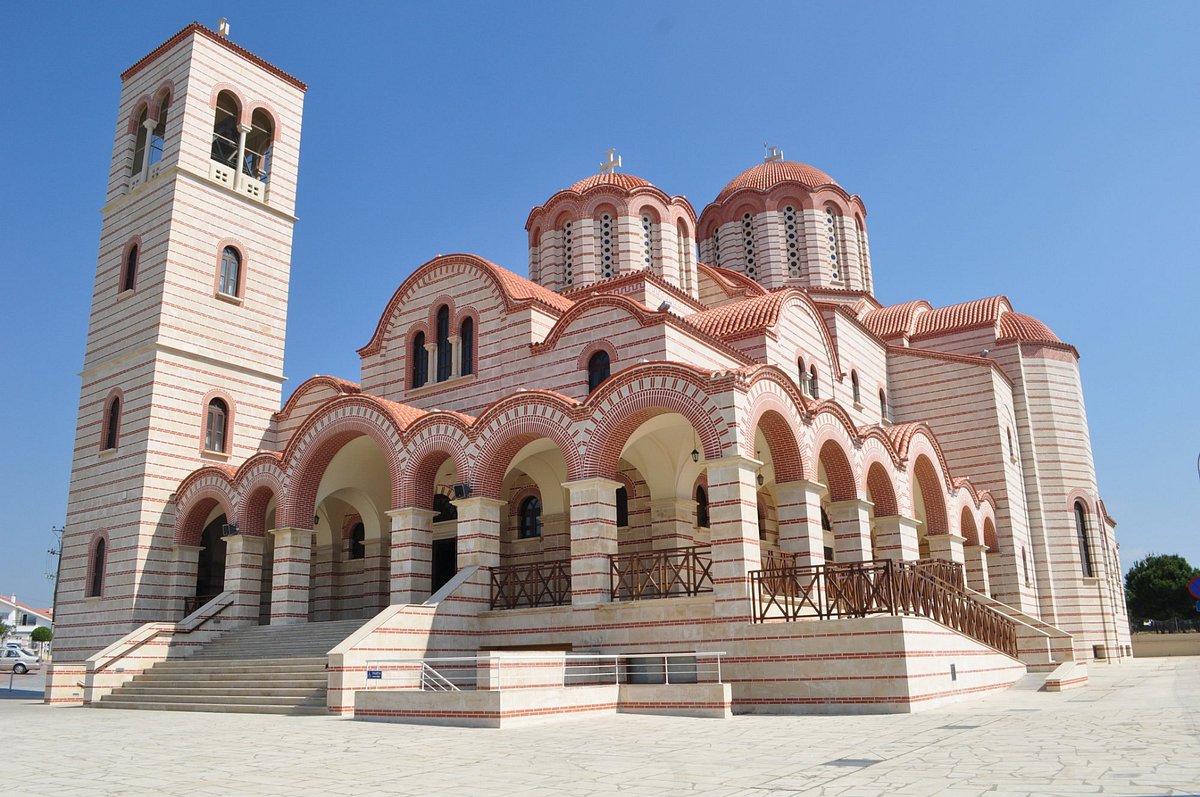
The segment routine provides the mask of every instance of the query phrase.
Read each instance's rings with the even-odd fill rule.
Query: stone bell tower
[[[186,578],[195,579],[199,540],[174,540],[173,491],[184,476],[201,466],[238,463],[258,450],[280,401],[304,83],[230,41],[224,19],[218,33],[194,22],[123,72],[86,345],[56,609],[55,656],[47,687],[47,702],[79,702],[87,658],[146,622],[179,620]]]

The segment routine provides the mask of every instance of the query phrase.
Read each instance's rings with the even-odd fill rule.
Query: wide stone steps
[[[90,705],[105,708],[286,714],[325,714],[327,689],[326,653],[359,628],[365,620],[324,623],[251,627],[227,632],[189,657],[161,662]]]

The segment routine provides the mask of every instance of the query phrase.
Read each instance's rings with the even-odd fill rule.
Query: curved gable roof
[[[917,326],[914,337],[919,337],[942,334],[953,331],[995,325],[1003,312],[1011,311],[1011,305],[1005,296],[995,296],[934,309],[920,316],[917,320]]]

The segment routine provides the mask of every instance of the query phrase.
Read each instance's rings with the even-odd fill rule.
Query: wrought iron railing
[[[553,561],[498,567],[491,569],[491,596],[490,605],[492,609],[507,609],[565,605],[571,603],[571,577],[569,561]]]
[[[917,563],[888,560],[878,560],[859,563],[833,564],[810,567],[788,567],[754,571],[750,575],[754,608],[753,621],[843,618],[858,618],[879,614],[927,617],[1011,656],[1017,656],[1016,625],[1010,618],[975,601],[951,582],[931,576],[927,568]]]
[[[614,555],[610,557],[610,579],[611,597],[613,601],[634,600],[696,595],[713,591],[711,547],[706,546],[693,546]]]
[[[934,578],[954,586],[961,591],[966,587],[963,567],[960,563],[948,560],[938,559],[922,559],[907,564]]]
[[[184,610],[183,617],[186,618],[210,601],[214,599],[220,593],[211,593],[213,594],[198,595],[185,598],[184,603]]]

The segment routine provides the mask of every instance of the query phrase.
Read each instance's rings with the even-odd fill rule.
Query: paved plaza
[[[29,691],[0,700],[0,719],[5,745],[19,763],[19,793],[26,795],[354,795],[364,797],[379,795],[738,795],[742,797],[784,797],[788,795],[1071,795],[1075,794],[1158,795],[1200,794],[1200,657],[1132,660],[1117,666],[1094,665],[1090,688],[1053,695],[1021,688],[953,708],[910,715],[803,717],[737,716],[730,721],[622,716],[500,731],[377,724],[330,718],[53,708],[31,701]],[[103,737],[114,749],[95,744]],[[25,774],[39,774],[34,786]]]

